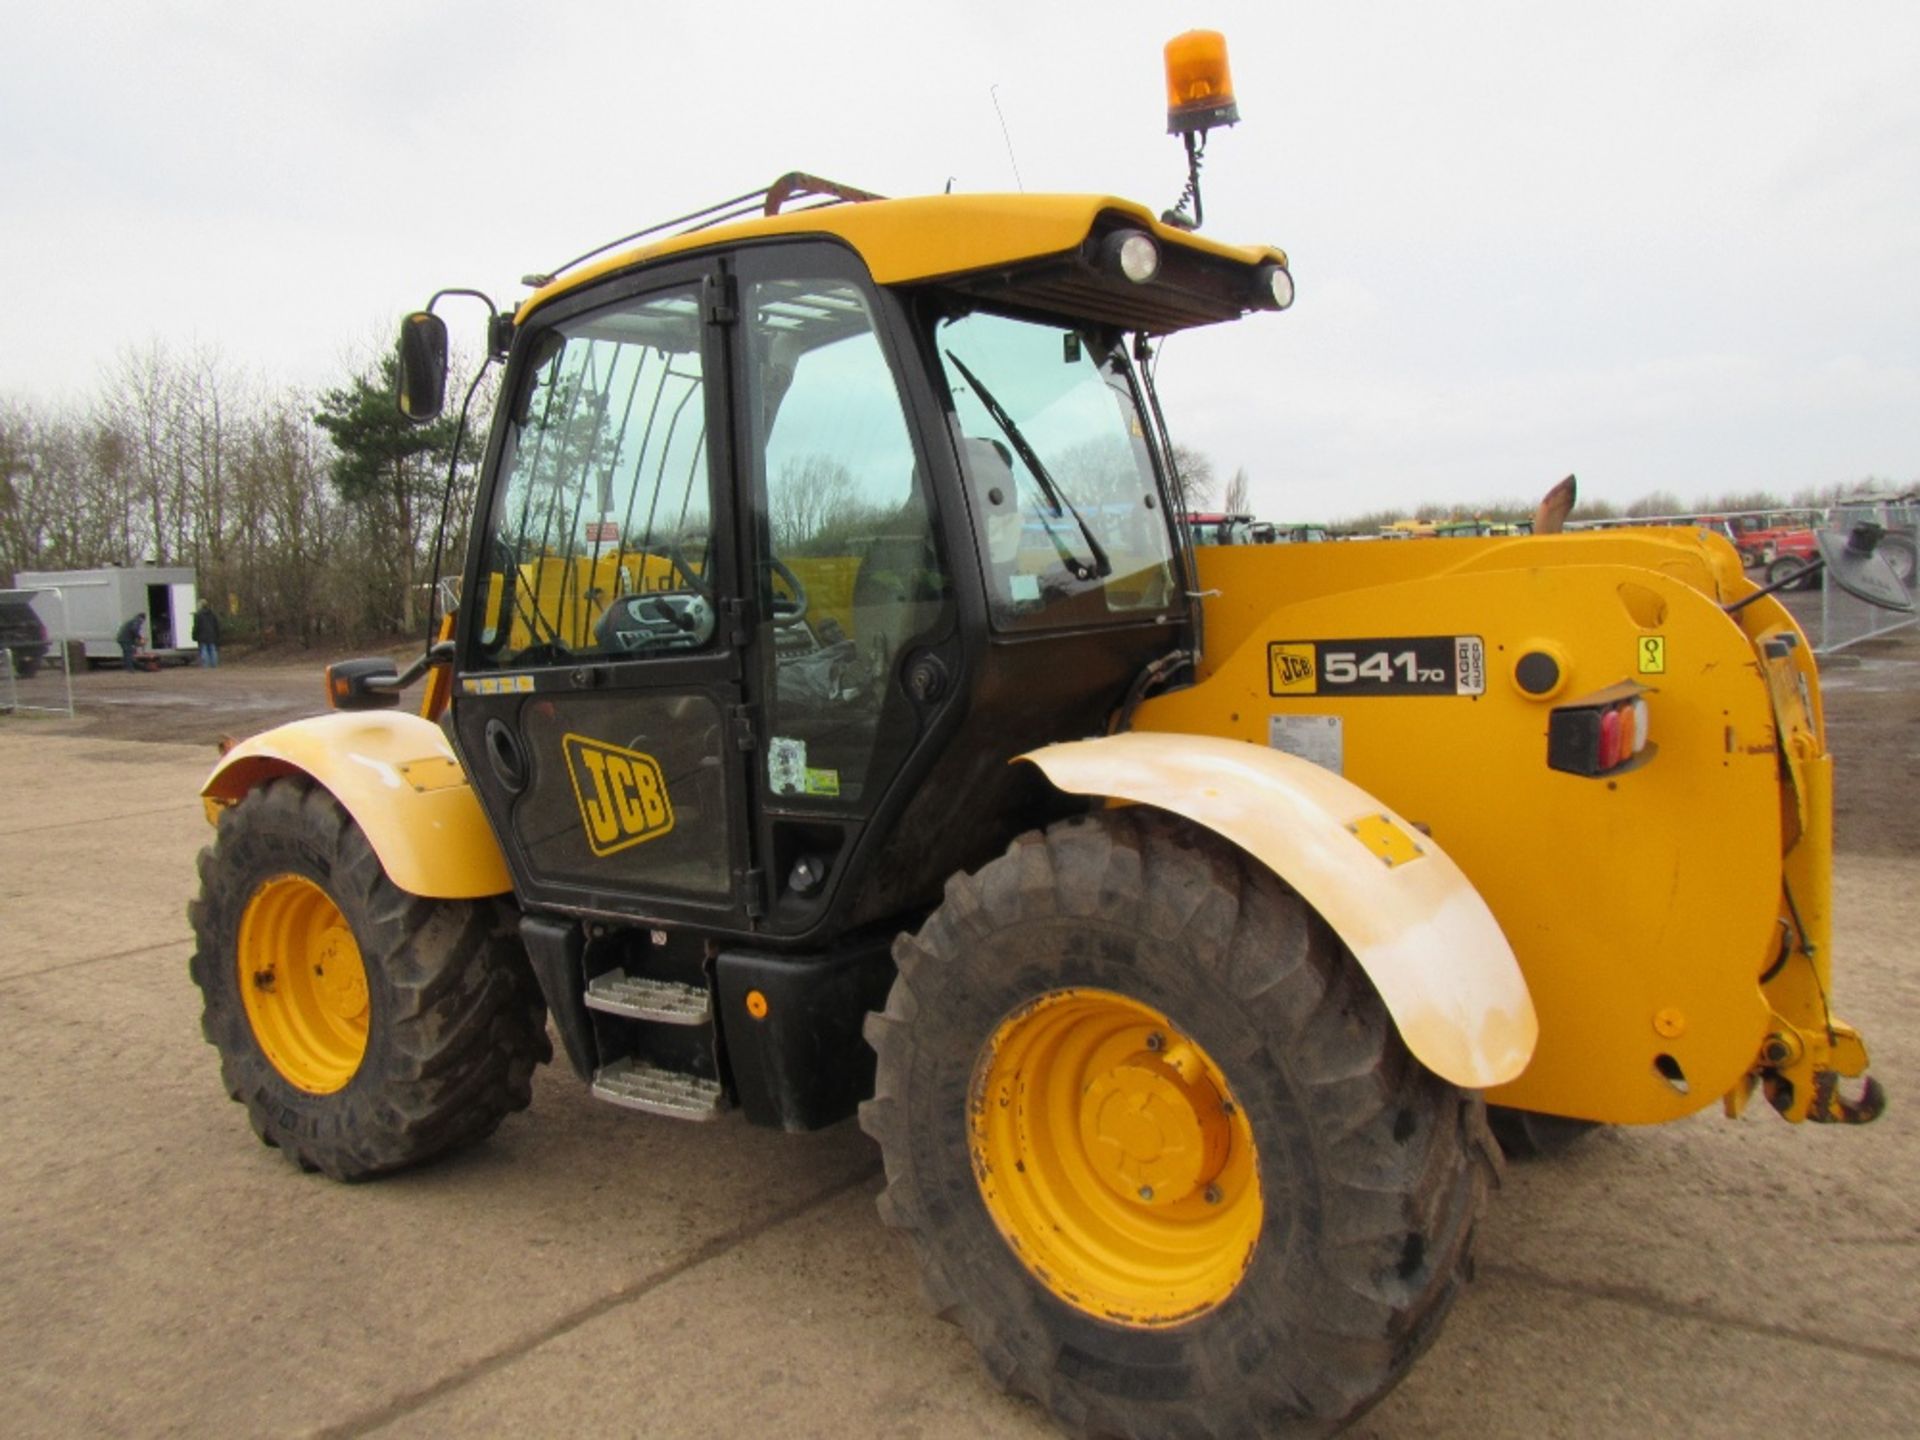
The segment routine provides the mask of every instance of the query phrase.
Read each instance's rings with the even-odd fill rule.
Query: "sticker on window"
[[[805,741],[790,737],[772,737],[768,744],[768,785],[772,793],[782,795],[806,793],[807,753]]]

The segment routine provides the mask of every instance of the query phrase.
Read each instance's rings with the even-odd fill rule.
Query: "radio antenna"
[[[1018,189],[1024,194],[1024,184],[1020,174],[1009,131],[997,98],[997,84],[990,86],[990,96],[999,121]]]

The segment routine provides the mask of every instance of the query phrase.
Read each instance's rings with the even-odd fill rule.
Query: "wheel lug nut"
[[[1222,1193],[1218,1187],[1210,1184],[1205,1188],[1204,1197],[1207,1204],[1214,1205],[1220,1204],[1223,1198]]]
[[[1142,1186],[1139,1190],[1139,1198],[1143,1201],[1151,1202],[1154,1196],[1154,1192],[1151,1186]]]
[[[1156,1031],[1148,1035],[1146,1039],[1146,1048],[1152,1052],[1161,1052],[1165,1046],[1165,1041],[1163,1036]]]

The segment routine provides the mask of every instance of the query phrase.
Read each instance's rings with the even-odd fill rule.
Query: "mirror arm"
[[[401,692],[417,682],[429,669],[438,664],[451,662],[455,649],[454,641],[444,640],[432,645],[404,671],[390,677],[384,676],[369,677],[364,683],[368,690]]]
[[[1763,597],[1775,594],[1791,586],[1803,583],[1811,576],[1823,572],[1827,567],[1824,557],[1816,557],[1804,568],[1799,570],[1777,582],[1772,583],[1737,601],[1723,607],[1724,613],[1731,615]]]
[[[427,312],[432,314],[441,299],[452,296],[463,296],[477,299],[486,305],[491,315],[497,317],[499,312],[495,303],[487,294],[476,289],[455,287],[450,287],[436,291],[429,301],[426,307]]]

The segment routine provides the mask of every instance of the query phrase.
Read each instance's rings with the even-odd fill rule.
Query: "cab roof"
[[[943,281],[977,293],[994,292],[1030,305],[1158,333],[1235,318],[1253,308],[1253,274],[1268,263],[1287,265],[1285,253],[1269,246],[1236,246],[1163,224],[1140,203],[1105,195],[967,194],[894,199],[865,199],[735,219],[662,237],[594,260],[544,282],[520,305],[515,319],[522,323],[543,306],[608,276],[664,259],[773,238],[816,237],[839,241],[858,253],[877,283],[896,287]],[[1091,240],[1115,228],[1145,230],[1162,246],[1162,274],[1144,285],[1087,283],[1092,273],[1084,258]]]

